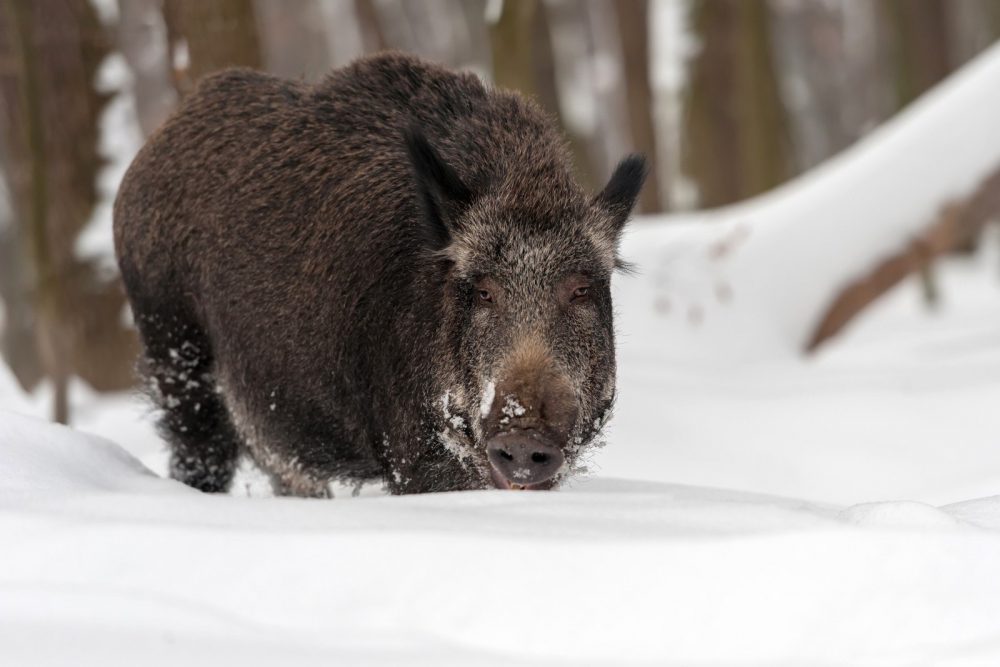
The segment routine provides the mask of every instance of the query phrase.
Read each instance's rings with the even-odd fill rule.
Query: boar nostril
[[[531,489],[550,488],[554,482],[553,478],[557,475],[564,460],[564,456],[560,449],[551,443],[537,432],[525,433],[502,433],[490,439],[487,445],[487,454],[491,470],[490,474],[494,484],[503,489]]]

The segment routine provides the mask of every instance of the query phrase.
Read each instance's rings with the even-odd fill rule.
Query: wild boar
[[[623,159],[602,191],[590,197],[575,183],[564,141],[552,120],[526,97],[484,85],[475,75],[454,72],[406,55],[384,54],[355,61],[312,86],[238,68],[207,77],[138,153],[122,183],[114,208],[115,250],[144,350],[140,365],[162,414],[161,431],[171,447],[170,475],[205,492],[225,491],[244,452],[272,477],[277,493],[326,497],[330,482],[382,479],[393,494],[487,488],[544,489],[557,485],[598,437],[615,397],[615,354],[610,280],[618,265],[617,242],[645,178],[644,160],[636,154]]]

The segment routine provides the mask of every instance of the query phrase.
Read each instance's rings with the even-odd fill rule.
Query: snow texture
[[[1000,497],[938,508],[911,502],[884,502],[845,508],[767,496],[666,484],[600,479],[582,481],[559,493],[480,492],[322,501],[208,496],[156,476],[111,441],[7,412],[0,417],[0,530],[6,538],[0,561],[0,659],[5,664],[271,664],[292,654],[300,663],[394,664],[538,663],[558,659],[574,664],[705,661],[738,664],[852,664],[858,659],[908,661],[1000,656]]]

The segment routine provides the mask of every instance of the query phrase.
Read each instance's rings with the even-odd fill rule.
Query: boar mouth
[[[510,481],[504,478],[502,474],[491,463],[490,468],[490,475],[495,488],[503,490],[522,491],[541,491],[553,489],[556,485],[555,478],[532,484],[522,484]]]
[[[544,490],[552,488],[565,462],[565,453],[537,429],[525,429],[515,428],[492,436],[486,442],[487,457],[489,464],[491,478],[496,488],[514,490]]]

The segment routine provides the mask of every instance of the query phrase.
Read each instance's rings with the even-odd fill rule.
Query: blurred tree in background
[[[237,66],[261,69],[263,61],[259,42],[254,0],[213,0],[209,2],[196,2],[189,0],[164,0],[163,5],[167,42],[172,52],[176,49],[183,49],[186,53],[186,63],[174,69],[175,83],[179,92],[185,95],[203,76],[227,67]],[[280,46],[287,49],[292,45],[287,43]]]
[[[203,75],[234,64],[311,81],[363,54],[390,48],[415,53],[532,96],[564,128],[581,184],[599,189],[625,152],[645,152],[653,170],[639,209],[648,213],[724,205],[773,188],[846,148],[993,42],[1000,36],[1000,3],[996,0],[197,0],[0,0],[0,296],[3,300],[3,355],[25,389],[47,378],[56,389],[56,417],[67,420],[66,387],[69,376],[78,375],[99,390],[127,386],[135,347],[115,277],[77,246],[82,231],[91,227],[105,237],[110,255],[110,194],[98,187],[108,169],[117,179],[143,138],[154,131]],[[117,71],[115,85],[100,84]]]
[[[770,8],[764,3],[739,0],[694,0],[692,26],[701,44],[700,52],[693,61],[685,103],[684,126],[685,150],[683,160],[685,171],[698,187],[700,205],[710,207],[730,203],[767,191],[787,179],[792,173],[786,113],[779,94],[772,50]]]
[[[120,389],[131,385],[129,356],[136,351],[130,332],[121,325],[124,300],[120,291],[92,263],[76,255],[75,244],[97,204],[97,174],[102,162],[98,152],[99,117],[107,98],[93,86],[97,70],[110,46],[88,0],[64,0],[60,2],[21,2],[14,0],[3,3],[0,15],[0,98],[3,102],[4,159],[15,223],[4,237],[4,256],[18,255],[5,269],[3,300],[18,319],[5,329],[4,352],[12,369],[26,388],[35,385],[43,374],[54,384],[54,419],[68,421],[67,384],[72,374],[81,376],[97,389]]]
[[[648,178],[651,185],[643,189],[638,206],[640,212],[649,213],[663,210],[659,184],[662,178],[658,150],[655,121],[655,105],[650,72],[649,23],[649,0],[616,0],[615,5],[617,10],[618,34],[621,45],[628,115],[628,124],[631,131],[632,146],[646,155],[649,168]]]

